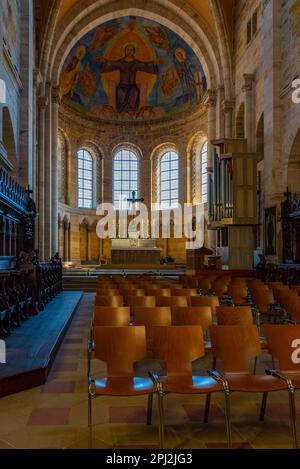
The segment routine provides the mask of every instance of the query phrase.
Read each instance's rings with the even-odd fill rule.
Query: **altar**
[[[148,265],[160,265],[161,249],[155,246],[155,239],[141,239],[127,238],[125,239],[112,239],[111,254],[111,264],[119,264],[127,265],[125,264]]]

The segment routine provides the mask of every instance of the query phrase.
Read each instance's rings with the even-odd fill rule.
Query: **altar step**
[[[162,276],[171,278],[175,278],[184,274],[186,269],[184,265],[178,265],[171,268],[166,267],[162,267],[158,269],[136,268],[112,268],[111,265],[109,269],[90,269],[86,268],[68,269],[65,270],[63,276],[63,289],[66,291],[76,291],[80,290],[86,292],[96,292],[97,278],[100,275],[141,275],[145,274],[157,276]]]

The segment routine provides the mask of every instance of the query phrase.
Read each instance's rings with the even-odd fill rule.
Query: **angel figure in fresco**
[[[62,72],[60,78],[60,92],[62,96],[67,96],[72,97],[79,76],[82,71],[82,67],[81,62],[86,53],[86,47],[82,45],[82,46],[78,47],[75,54],[68,65]]]
[[[170,52],[170,46],[168,37],[166,33],[163,28],[146,25],[144,25],[144,28],[147,32],[149,38],[154,45],[159,49],[168,53]]]
[[[134,113],[138,111],[140,104],[140,90],[136,82],[136,75],[138,71],[144,72],[157,75],[158,73],[158,66],[156,62],[152,61],[141,61],[135,58],[136,49],[134,44],[127,44],[124,51],[124,57],[118,60],[109,60],[102,57],[96,57],[95,60],[101,63],[101,73],[116,71],[120,71],[120,80],[116,88],[116,95],[115,97],[116,109],[118,113],[127,112]]]
[[[91,69],[90,62],[87,62],[85,70],[80,74],[80,83],[82,91],[84,96],[89,98],[96,92],[97,84],[96,72],[92,72]]]
[[[100,50],[106,43],[109,39],[111,39],[119,27],[120,26],[119,21],[118,23],[108,26],[106,26],[97,30],[91,44],[90,48],[91,52],[95,52],[96,50]]]

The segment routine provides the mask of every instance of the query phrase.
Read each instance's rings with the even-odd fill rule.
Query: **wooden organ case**
[[[220,139],[211,142],[214,147],[213,166],[213,171],[209,178],[209,229],[217,230],[219,243],[220,253],[226,249],[228,258],[228,269],[251,269],[253,265],[253,256],[255,236],[255,227],[257,223],[257,160],[256,153],[247,153],[247,139]],[[226,245],[221,243],[225,240]]]

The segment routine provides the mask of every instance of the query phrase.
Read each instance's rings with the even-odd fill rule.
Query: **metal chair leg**
[[[257,366],[258,357],[255,357],[254,364],[253,373],[255,376],[256,372]]]
[[[215,370],[216,368],[216,358],[214,355],[212,363],[212,369]]]
[[[152,420],[152,416],[153,398],[153,394],[151,393],[152,394],[148,394],[147,415],[147,425],[151,425]]]
[[[261,405],[259,421],[264,421],[265,414],[267,402],[268,392],[263,392],[262,402]]]
[[[225,414],[226,424],[227,442],[229,450],[231,447],[232,449],[232,437],[231,424],[230,405],[230,393],[229,389],[225,389],[224,391],[225,397]]]
[[[210,407],[211,397],[211,393],[207,393],[206,396],[205,410],[204,415],[203,423],[208,423]]]
[[[296,424],[296,413],[295,404],[294,389],[290,387],[288,391],[289,395],[289,399],[290,415],[290,421],[292,434],[293,442],[293,446],[296,450],[298,447],[297,435]]]
[[[163,449],[164,447],[164,418],[163,399],[163,394],[158,392],[158,402],[159,420],[159,439],[160,449]]]
[[[90,391],[88,391],[88,426],[91,427],[92,425],[92,397]]]

